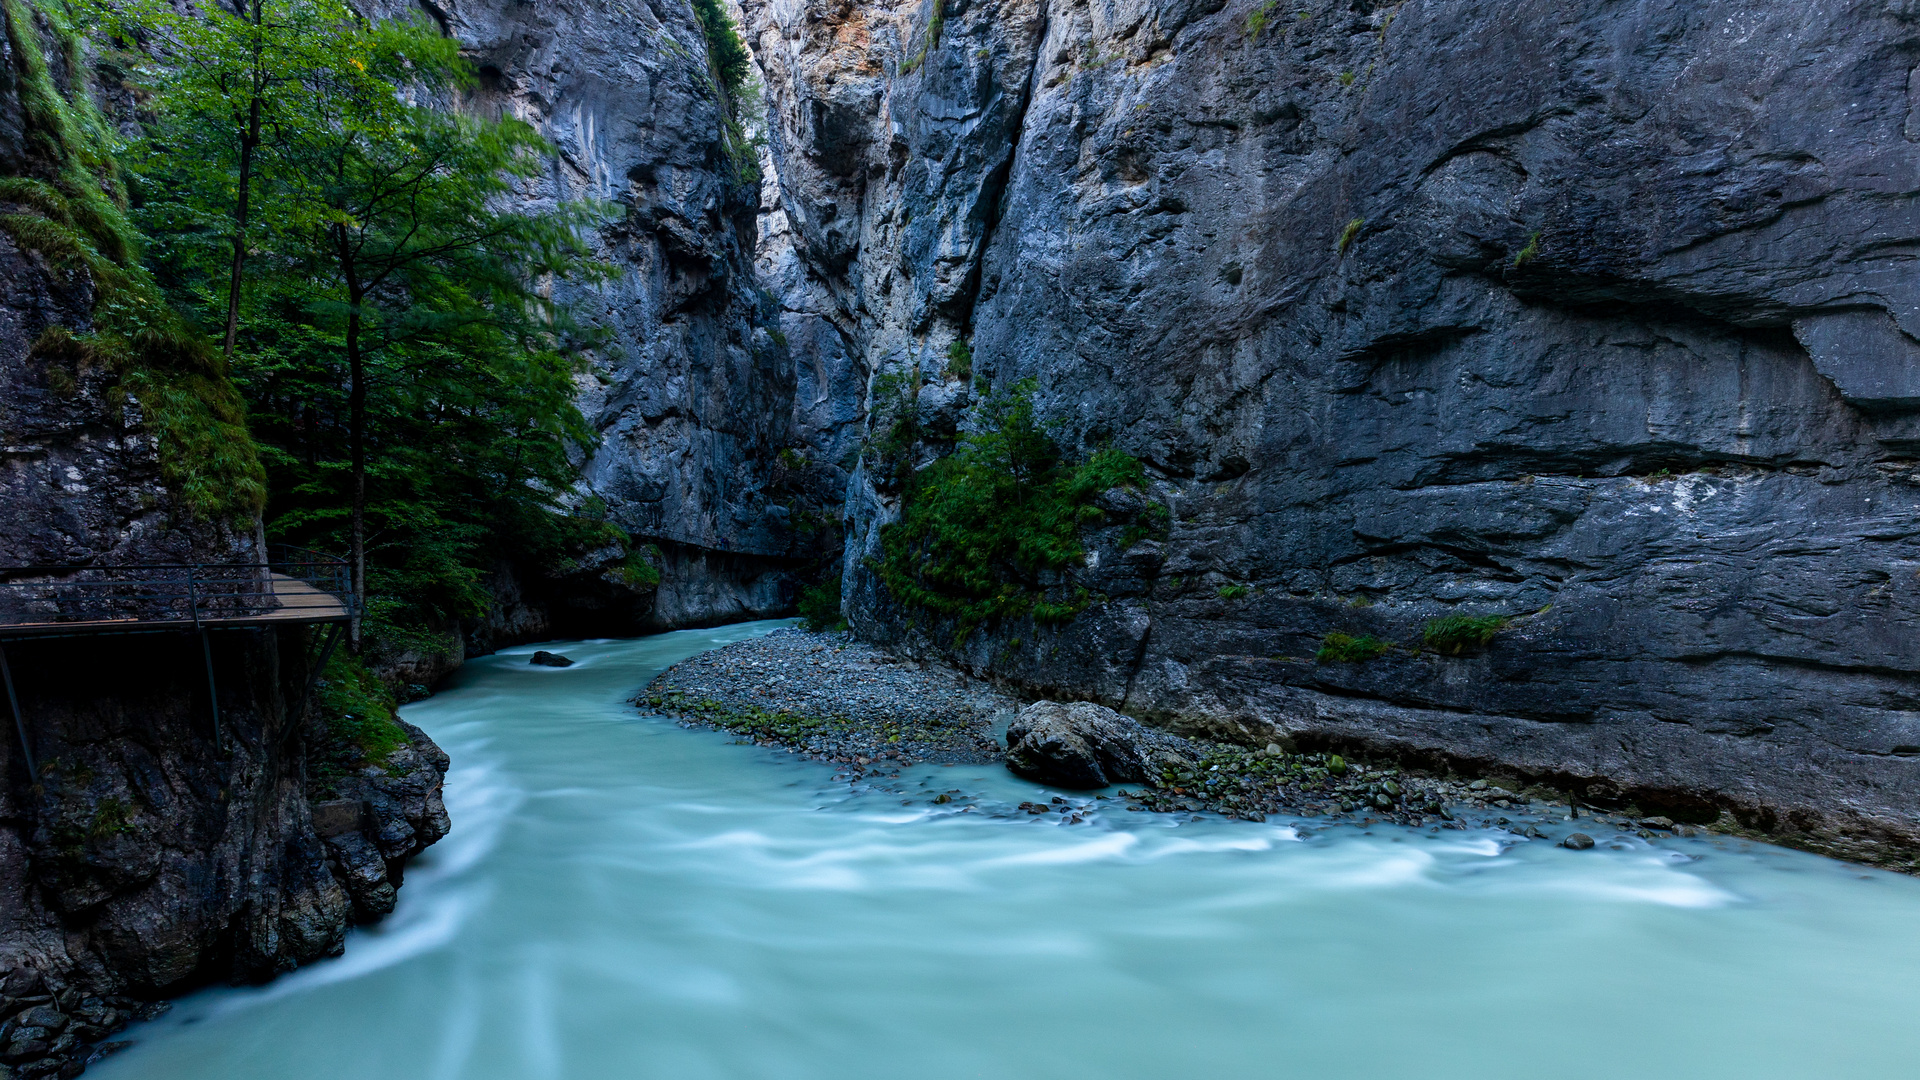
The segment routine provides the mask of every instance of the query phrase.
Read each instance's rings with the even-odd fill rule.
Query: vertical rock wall
[[[970,391],[940,373],[946,341],[964,335],[992,386],[1036,378],[1042,411],[1076,452],[1110,443],[1143,459],[1174,525],[1164,542],[1103,536],[1078,581],[1108,598],[1062,630],[1006,625],[969,637],[964,662],[1042,691],[1103,701],[1160,722],[1505,769],[1607,799],[1628,799],[1866,857],[1905,861],[1920,838],[1920,711],[1916,711],[1920,297],[1908,265],[1920,237],[1920,152],[1910,114],[1920,27],[1908,5],[1831,0],[1762,10],[1735,4],[1230,3],[937,0],[909,6],[770,0],[746,6],[773,108],[773,153],[801,286],[783,293],[837,331],[835,345],[872,370],[924,384],[915,407],[931,432],[956,421]],[[898,497],[863,473],[850,486],[849,611],[862,634],[936,652],[951,638],[895,608],[864,564]],[[1451,613],[1510,617],[1484,650],[1423,648],[1426,623]],[[1398,647],[1366,664],[1314,663],[1325,634],[1375,634]]]
[[[603,501],[610,519],[643,543],[655,543],[664,579],[653,604],[599,603],[589,593],[619,592],[604,581],[542,582],[527,568],[510,568],[501,590],[509,611],[478,635],[484,646],[569,632],[631,632],[783,613],[792,608],[799,579],[839,552],[836,517],[850,456],[837,432],[858,421],[843,404],[836,411],[809,327],[789,327],[779,299],[757,280],[755,265],[760,193],[759,153],[746,139],[727,135],[729,106],[710,73],[702,30],[686,3],[488,2],[426,7],[480,68],[481,85],[463,108],[513,115],[532,124],[558,148],[548,177],[524,193],[534,203],[563,198],[601,200],[610,206],[613,220],[595,236],[595,252],[619,273],[605,286],[558,288],[600,338],[588,344],[578,400],[603,441],[581,460],[583,494]]]
[[[314,636],[301,627],[212,630],[207,639],[181,632],[1,640],[10,677],[0,735],[0,1077],[76,1076],[97,1042],[163,997],[209,981],[257,981],[340,950],[350,924],[389,912],[405,861],[448,831],[439,789],[448,760],[416,729],[379,764],[365,761],[308,708]],[[25,244],[46,206],[0,202],[9,226],[0,230],[0,565],[254,562],[258,524],[210,517],[170,485],[162,428],[114,360],[75,343],[92,331],[100,290],[84,262],[59,258],[58,244]],[[25,105],[35,52],[68,103],[87,91],[49,25],[25,4],[8,6],[8,33],[0,36],[0,177],[60,180],[61,138]],[[225,396],[230,390],[210,366],[178,384]],[[346,763],[341,775],[324,782],[310,768],[321,754]],[[337,805],[324,831],[312,804],[319,794]]]

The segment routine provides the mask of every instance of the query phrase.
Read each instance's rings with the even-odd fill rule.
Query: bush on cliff
[[[1391,644],[1372,635],[1362,635],[1356,636],[1335,632],[1327,634],[1315,656],[1316,661],[1322,663],[1359,663],[1371,660],[1391,650]]]
[[[308,777],[322,795],[330,794],[333,782],[370,766],[385,767],[391,754],[410,740],[397,720],[397,703],[390,689],[356,657],[338,651],[331,657],[316,687],[314,708],[324,724],[324,736],[311,748]]]
[[[1428,621],[1423,628],[1423,640],[1427,646],[1441,652],[1457,654],[1468,648],[1482,647],[1489,643],[1496,633],[1508,625],[1510,618],[1503,616],[1476,616],[1452,615]]]
[[[1027,379],[982,404],[978,429],[963,436],[954,451],[907,478],[901,518],[884,529],[877,571],[890,594],[902,604],[957,618],[961,637],[974,626],[999,617],[1030,615],[1041,622],[1069,620],[1092,601],[1083,587],[1067,591],[1061,575],[1086,559],[1080,530],[1107,517],[1095,500],[1110,488],[1143,486],[1145,478],[1140,461],[1119,450],[1103,449],[1077,465],[1067,461],[1036,415],[1032,399],[1037,384]]]
[[[804,588],[801,592],[798,603],[799,614],[804,619],[806,628],[811,631],[844,630],[848,625],[842,614],[842,590],[841,579],[837,572],[832,574],[818,584]]]

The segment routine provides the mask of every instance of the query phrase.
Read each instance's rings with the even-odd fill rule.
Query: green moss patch
[[[143,427],[156,438],[163,481],[189,515],[248,524],[265,502],[265,474],[245,423],[245,406],[205,341],[172,310],[138,260],[139,238],[125,215],[125,191],[111,151],[109,128],[89,95],[78,37],[51,7],[36,11],[64,50],[74,86],[68,94],[60,93],[47,66],[36,12],[22,0],[0,0],[6,33],[22,71],[20,87],[29,141],[46,162],[49,177],[0,177],[0,198],[27,211],[0,214],[0,227],[20,248],[40,253],[56,270],[87,273],[95,289],[94,332],[82,336],[52,327],[35,343],[34,354],[69,372],[104,363],[120,376],[119,389],[139,403]]]

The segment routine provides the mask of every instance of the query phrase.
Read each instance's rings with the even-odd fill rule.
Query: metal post
[[[199,631],[205,661],[215,744],[219,748],[223,743],[220,715],[217,700],[217,687],[215,681],[208,631],[203,627]]]
[[[0,646],[0,677],[4,677],[5,686],[22,749],[29,772],[30,781],[39,775],[8,663],[4,652],[4,648]]]
[[[342,627],[336,623],[329,626],[319,657],[311,669],[299,702],[290,715],[288,725],[283,739],[290,738],[304,720],[311,697],[341,637]]]

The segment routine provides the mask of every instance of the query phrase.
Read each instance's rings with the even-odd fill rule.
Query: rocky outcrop
[[[1185,740],[1149,729],[1135,720],[1106,707],[1086,702],[1062,703],[1041,700],[1025,706],[1010,723],[1006,735],[1008,769],[1028,779],[1060,787],[1086,789],[1157,779],[1168,769],[1191,768],[1196,754]]]
[[[309,706],[307,659],[315,645],[300,628],[272,631],[230,630],[211,633],[213,681],[219,692],[216,729],[199,641],[177,635],[100,637],[76,648],[72,639],[9,641],[4,646],[39,770],[30,776],[11,730],[0,757],[0,987],[0,1063],[22,1077],[51,1075],[86,1057],[90,1045],[155,1000],[210,981],[256,982],[341,950],[349,926],[390,912],[405,861],[445,834],[449,823],[439,792],[448,760],[418,729],[377,764],[344,747]],[[313,771],[320,756],[353,764],[323,786]],[[40,1008],[62,1014],[50,1024]]]
[[[1831,0],[1761,11],[1729,4],[1230,4],[1156,0],[1113,8],[1056,0],[901,5],[755,0],[745,5],[774,110],[771,139],[800,287],[784,292],[868,372],[900,374],[923,431],[950,431],[975,391],[943,369],[948,340],[970,340],[974,376],[999,389],[1029,377],[1057,437],[1075,453],[1110,444],[1140,457],[1173,524],[1164,540],[1099,535],[1076,583],[1106,598],[1063,629],[1007,624],[971,634],[959,659],[1043,693],[1097,700],[1166,726],[1503,770],[1585,793],[1903,866],[1920,847],[1920,722],[1915,721],[1920,399],[1920,289],[1901,268],[1920,235],[1911,71],[1920,25],[1904,5]],[[848,612],[858,632],[896,648],[949,652],[951,629],[895,606],[865,562],[899,505],[885,478],[856,470],[849,493]],[[1426,648],[1427,623],[1452,614],[1510,618],[1483,649]],[[1328,633],[1373,634],[1395,647],[1364,663],[1314,663]]]

